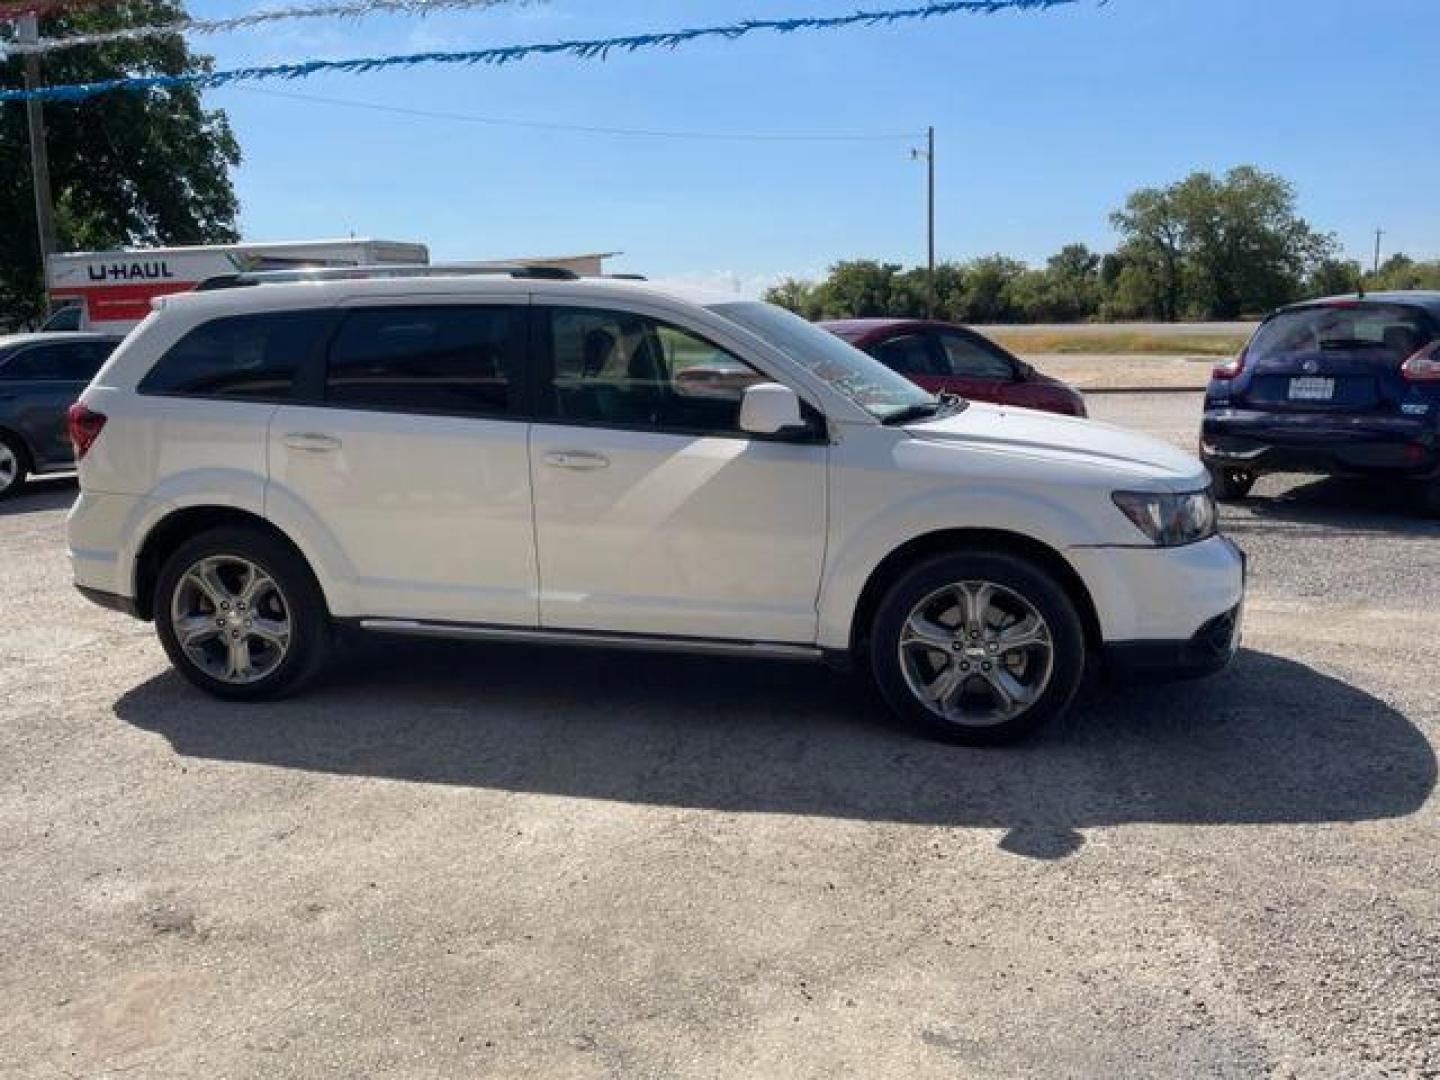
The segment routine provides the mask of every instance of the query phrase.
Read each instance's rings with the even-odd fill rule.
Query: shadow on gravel
[[[0,502],[0,517],[43,511],[66,510],[74,503],[78,495],[78,483],[74,476],[56,477],[32,477],[18,493]]]
[[[1252,515],[1259,525],[1279,521],[1301,526],[1315,526],[1317,535],[1328,536],[1382,532],[1412,535],[1440,535],[1440,521],[1427,516],[1419,509],[1419,494],[1413,485],[1399,480],[1328,477],[1305,480],[1277,495],[1262,494],[1245,500],[1226,514],[1226,529],[1234,529],[1238,520],[1242,532],[1245,513]]]
[[[578,650],[399,641],[362,646],[340,666],[329,683],[298,699],[265,706],[237,706],[211,700],[168,671],[124,695],[114,707],[121,720],[164,736],[181,755],[324,772],[675,806],[1008,829],[1001,848],[1031,858],[1062,858],[1084,843],[1077,831],[1092,826],[1148,822],[1228,825],[1357,821],[1406,815],[1422,805],[1436,783],[1436,758],[1425,738],[1402,714],[1354,687],[1279,657],[1245,650],[1226,674],[1201,682],[1092,691],[1063,725],[1016,749],[980,751],[929,743],[886,725],[883,712],[854,681],[810,666]]]

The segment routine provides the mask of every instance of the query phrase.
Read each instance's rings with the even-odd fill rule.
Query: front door
[[[542,626],[732,640],[813,643],[816,631],[816,604],[825,542],[827,448],[822,438],[804,443],[751,438],[738,429],[740,399],[745,386],[767,379],[732,353],[681,327],[639,314],[576,306],[535,309],[537,344],[541,355],[540,420],[532,427],[531,452]]]
[[[399,303],[344,310],[330,341],[317,402],[281,405],[270,424],[268,513],[305,515],[311,531],[324,532],[349,588],[355,614],[533,627],[538,622],[528,447],[528,424],[521,407],[521,358],[525,342],[526,308],[506,303]]]

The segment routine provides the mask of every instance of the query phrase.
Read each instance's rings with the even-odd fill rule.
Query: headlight
[[[1208,489],[1180,494],[1131,492],[1116,492],[1111,496],[1116,505],[1137,528],[1156,546],[1169,547],[1192,543],[1209,538],[1216,533],[1217,514],[1213,496]]]

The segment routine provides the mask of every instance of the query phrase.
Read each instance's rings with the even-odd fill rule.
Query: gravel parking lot
[[[1252,555],[1245,651],[1223,676],[1180,686],[1091,688],[1067,724],[1020,749],[986,752],[930,745],[889,727],[853,683],[812,667],[515,647],[379,642],[355,650],[323,688],[279,706],[236,708],[201,697],[171,674],[149,628],[89,606],[70,589],[62,526],[74,483],[48,480],[0,509],[0,997],[0,1076],[426,1077],[1193,1076],[1440,1077],[1440,806],[1434,794],[1440,733],[1440,525],[1409,516],[1403,493],[1373,485],[1284,478],[1225,515],[1225,527]],[[1193,445],[1198,395],[1095,396],[1096,416]]]

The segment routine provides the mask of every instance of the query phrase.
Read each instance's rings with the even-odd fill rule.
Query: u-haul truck
[[[45,327],[49,329],[86,329],[124,333],[148,316],[152,298],[189,289],[209,277],[248,271],[375,265],[426,265],[430,261],[427,247],[419,243],[364,239],[327,240],[140,249],[56,254],[48,258],[47,285],[53,314]]]

